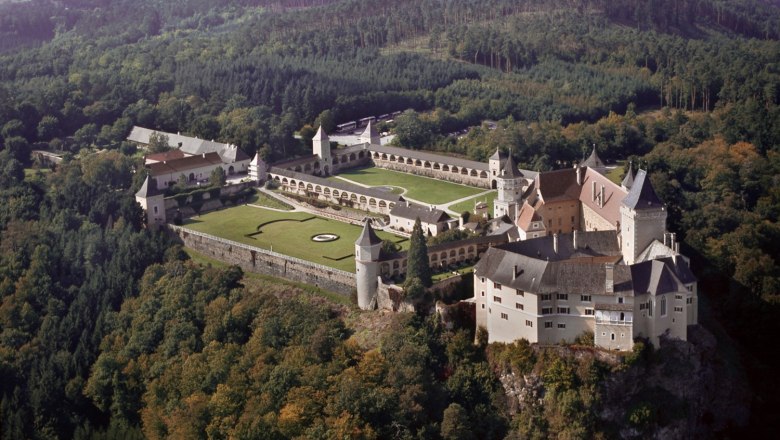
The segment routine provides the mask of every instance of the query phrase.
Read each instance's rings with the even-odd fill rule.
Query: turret
[[[330,174],[331,160],[331,151],[329,137],[320,125],[316,134],[312,139],[313,147],[313,154],[319,157],[319,169],[326,175]]]
[[[597,151],[595,144],[594,143],[593,149],[590,155],[586,160],[582,162],[581,166],[586,166],[595,170],[600,173],[602,173],[606,170],[606,166],[604,162],[599,158]]]
[[[523,174],[516,168],[511,154],[504,162],[503,166],[496,177],[498,194],[494,204],[494,217],[497,218],[506,215],[515,222],[518,209],[518,201],[521,197],[524,180]]]
[[[260,184],[266,179],[268,169],[266,164],[260,157],[258,152],[249,164],[249,175],[250,179]]]
[[[621,183],[621,187],[626,191],[630,191],[634,183],[634,175],[633,171],[632,164],[630,161],[628,171]]]
[[[505,158],[501,151],[497,148],[495,153],[489,158],[489,167],[491,183],[491,187],[495,189],[497,186],[497,178],[501,171],[502,165]]]
[[[377,292],[379,269],[379,261],[382,242],[376,234],[371,226],[371,220],[367,219],[363,227],[363,229],[355,244],[356,278],[358,307],[365,310],[373,308]]]
[[[630,191],[621,204],[620,209],[621,219],[620,224],[622,256],[626,264],[634,264],[639,254],[656,239],[660,241],[664,236],[667,214],[666,208],[655,192],[645,170],[638,170]]]
[[[147,175],[144,182],[139,190],[135,195],[136,200],[146,212],[147,227],[151,229],[156,229],[160,226],[166,224],[166,218],[164,194],[156,188],[156,181]]]
[[[374,126],[372,121],[369,121],[364,132],[358,137],[359,143],[367,143],[373,145],[380,145],[380,137]]]

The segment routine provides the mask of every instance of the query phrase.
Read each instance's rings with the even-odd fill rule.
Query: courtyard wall
[[[349,297],[356,288],[355,274],[270,251],[195,231],[180,226],[168,225],[169,230],[179,238],[185,246],[207,256],[229,264],[237,265],[245,271],[278,277],[311,285]]]

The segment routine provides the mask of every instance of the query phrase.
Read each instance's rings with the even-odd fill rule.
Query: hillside
[[[286,437],[445,438],[524,436],[621,437],[699,435],[763,437],[780,429],[774,413],[780,405],[774,338],[780,328],[780,9],[776,1],[445,0],[249,0],[227,1],[33,0],[0,4],[0,297],[0,438]],[[138,151],[125,138],[133,124],[230,142],[272,161],[304,153],[318,124],[331,131],[337,123],[395,111],[405,112],[380,128],[394,131],[400,147],[433,149],[483,161],[498,148],[512,154],[523,169],[546,170],[571,166],[595,145],[606,161],[625,160],[650,170],[653,185],[669,207],[669,229],[677,233],[700,281],[703,326],[694,345],[675,344],[604,363],[577,357],[578,350],[537,354],[522,349],[500,356],[502,347],[473,346],[473,328],[446,330],[433,318],[363,314],[277,281],[250,279],[234,269],[194,265],[168,237],[143,229],[142,212],[132,196],[143,180]],[[537,390],[548,390],[539,406],[525,412],[507,397],[509,374],[527,374]],[[32,154],[35,148],[66,153],[64,164],[44,174]],[[644,376],[653,382],[622,397],[620,391]],[[669,399],[682,416],[653,403]],[[574,424],[562,423],[574,413],[583,416]],[[730,407],[723,393],[740,397]],[[734,388],[712,389],[725,380]],[[687,373],[698,377],[683,388]],[[481,124],[496,120],[495,131]],[[470,128],[462,137],[449,134]]]

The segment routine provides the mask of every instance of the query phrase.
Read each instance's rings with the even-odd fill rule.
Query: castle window
[[[502,301],[501,297],[497,296],[494,296],[493,299],[493,301],[497,303],[501,303]]]
[[[557,309],[557,313],[560,314],[569,314],[570,310],[570,308],[568,307],[558,307]]]
[[[686,300],[686,304],[692,304],[692,302],[693,298],[687,298]]]
[[[581,301],[584,302],[591,302],[592,298],[591,295],[581,295]]]
[[[649,317],[653,317],[653,304],[652,300],[649,300],[647,304],[648,314]]]
[[[501,313],[501,319],[508,320],[508,314],[506,313]]]
[[[667,312],[666,296],[662,296],[661,298],[660,309],[660,316],[662,317],[666,316]]]
[[[693,287],[692,285],[687,285],[686,287],[688,291],[692,291]]]
[[[521,289],[516,289],[516,294],[519,296],[524,296],[524,291]]]
[[[585,315],[589,316],[593,316],[594,314],[594,309],[588,308],[586,308],[585,311]]]
[[[676,294],[675,297],[676,300],[682,300],[683,298],[683,296],[678,294]]]
[[[564,329],[566,328],[566,324],[564,323],[558,323],[557,325],[558,329]]]
[[[683,311],[683,307],[679,306],[675,306],[674,309],[674,311],[678,313],[682,313]]]
[[[158,214],[158,206],[154,206],[153,211],[154,209],[154,214]]]
[[[553,328],[553,322],[551,321],[545,321],[544,323],[544,327],[545,329],[549,329]]]
[[[624,302],[624,298],[622,297],[618,297],[617,300],[618,304],[623,304]]]
[[[520,310],[524,310],[524,305],[520,303],[516,303],[516,309]]]
[[[546,308],[542,308],[542,314],[544,315],[548,315],[553,313],[553,311],[552,307],[544,307]]]
[[[494,288],[498,290],[501,290],[501,286],[502,287],[500,283],[498,283],[494,282]]]
[[[485,291],[481,291],[481,296],[485,297],[483,296],[485,296]]]
[[[485,304],[482,304],[481,307],[483,309],[485,309]]]
[[[481,280],[482,283],[485,283],[485,277],[482,277]]]
[[[614,341],[615,339],[615,334],[613,333],[611,333],[611,340]]]
[[[564,301],[568,300],[568,294],[566,294],[558,293],[556,296],[558,300],[564,300]]]
[[[531,327],[533,327],[533,322],[529,320],[526,320],[525,322],[526,326]]]
[[[550,301],[551,299],[551,294],[541,294],[540,296],[540,300],[543,301]]]

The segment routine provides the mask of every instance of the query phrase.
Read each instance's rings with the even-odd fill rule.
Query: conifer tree
[[[417,218],[411,234],[409,251],[408,252],[408,260],[406,280],[406,285],[411,286],[415,277],[425,287],[430,287],[432,283],[430,267],[428,261],[428,254],[425,236],[423,232],[420,219]]]

